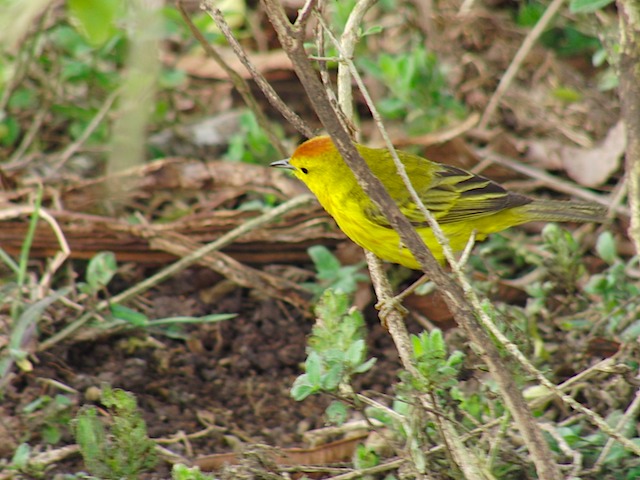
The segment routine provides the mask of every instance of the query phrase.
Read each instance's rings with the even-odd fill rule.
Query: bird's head
[[[334,183],[334,179],[344,178],[343,175],[353,175],[342,158],[329,136],[319,136],[311,139],[300,145],[289,159],[281,160],[271,163],[270,166],[291,170],[296,177],[302,181],[315,193]]]

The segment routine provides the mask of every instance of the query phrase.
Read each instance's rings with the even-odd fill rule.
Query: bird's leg
[[[375,307],[379,312],[384,325],[385,321],[384,318],[388,315],[391,310],[396,310],[403,316],[408,315],[408,310],[404,307],[402,303],[405,298],[416,291],[416,289],[424,284],[429,280],[427,275],[423,275],[411,285],[399,294],[393,297],[377,303]],[[471,234],[458,262],[459,268],[463,268],[467,263],[475,243],[477,231],[474,229]],[[435,291],[435,285],[431,284],[426,292],[422,293],[426,295]],[[404,248],[404,246],[401,242],[399,247]]]
[[[381,323],[384,328],[388,330],[387,323],[387,318],[389,314],[393,311],[398,312],[404,318],[409,312],[402,304],[402,302],[397,300],[397,296],[386,299],[375,304],[375,308],[379,311],[379,316]]]
[[[404,307],[402,303],[405,298],[412,293],[419,287],[428,281],[427,275],[423,275],[405,290],[396,296],[389,298],[376,304],[375,307],[380,313],[380,317],[384,324],[385,320],[384,320],[391,310],[397,310],[403,317],[408,314],[408,310]],[[429,290],[433,292],[433,288]]]

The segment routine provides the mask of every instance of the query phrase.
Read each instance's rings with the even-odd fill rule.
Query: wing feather
[[[440,165],[440,169],[436,171],[431,182],[417,191],[425,206],[434,216],[439,224],[445,224],[464,221],[471,222],[476,219],[492,215],[500,211],[527,204],[532,201],[529,197],[509,192],[496,183],[482,176],[473,174],[457,167],[446,165]],[[395,198],[401,210],[415,227],[425,227],[429,225],[405,189],[400,198]],[[366,213],[373,222],[381,226],[391,228],[390,223],[373,204]],[[415,179],[416,171],[412,171],[410,176]],[[425,183],[413,181],[418,184]]]

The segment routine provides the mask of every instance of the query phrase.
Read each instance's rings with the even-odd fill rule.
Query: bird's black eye
[[[308,169],[303,167],[300,170],[303,172],[301,173],[308,174]]]

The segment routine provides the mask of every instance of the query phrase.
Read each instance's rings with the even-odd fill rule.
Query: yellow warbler
[[[398,155],[419,197],[438,222],[454,251],[462,251],[475,231],[476,240],[483,240],[489,234],[532,221],[547,221],[598,222],[604,220],[605,208],[597,205],[571,202],[533,199],[527,196],[507,191],[495,182],[457,167],[436,163],[409,153],[398,151]],[[343,232],[356,243],[384,260],[400,264],[413,269],[420,269],[420,265],[402,242],[385,217],[364,191],[328,136],[320,136],[309,140],[299,146],[290,159],[273,162],[270,166],[288,169],[314,193],[325,210],[333,217]],[[357,149],[373,173],[378,177],[402,212],[411,222],[435,257],[441,262],[445,261],[443,251],[424,216],[416,206],[397,170],[390,152],[386,149],[375,149],[356,144]]]

